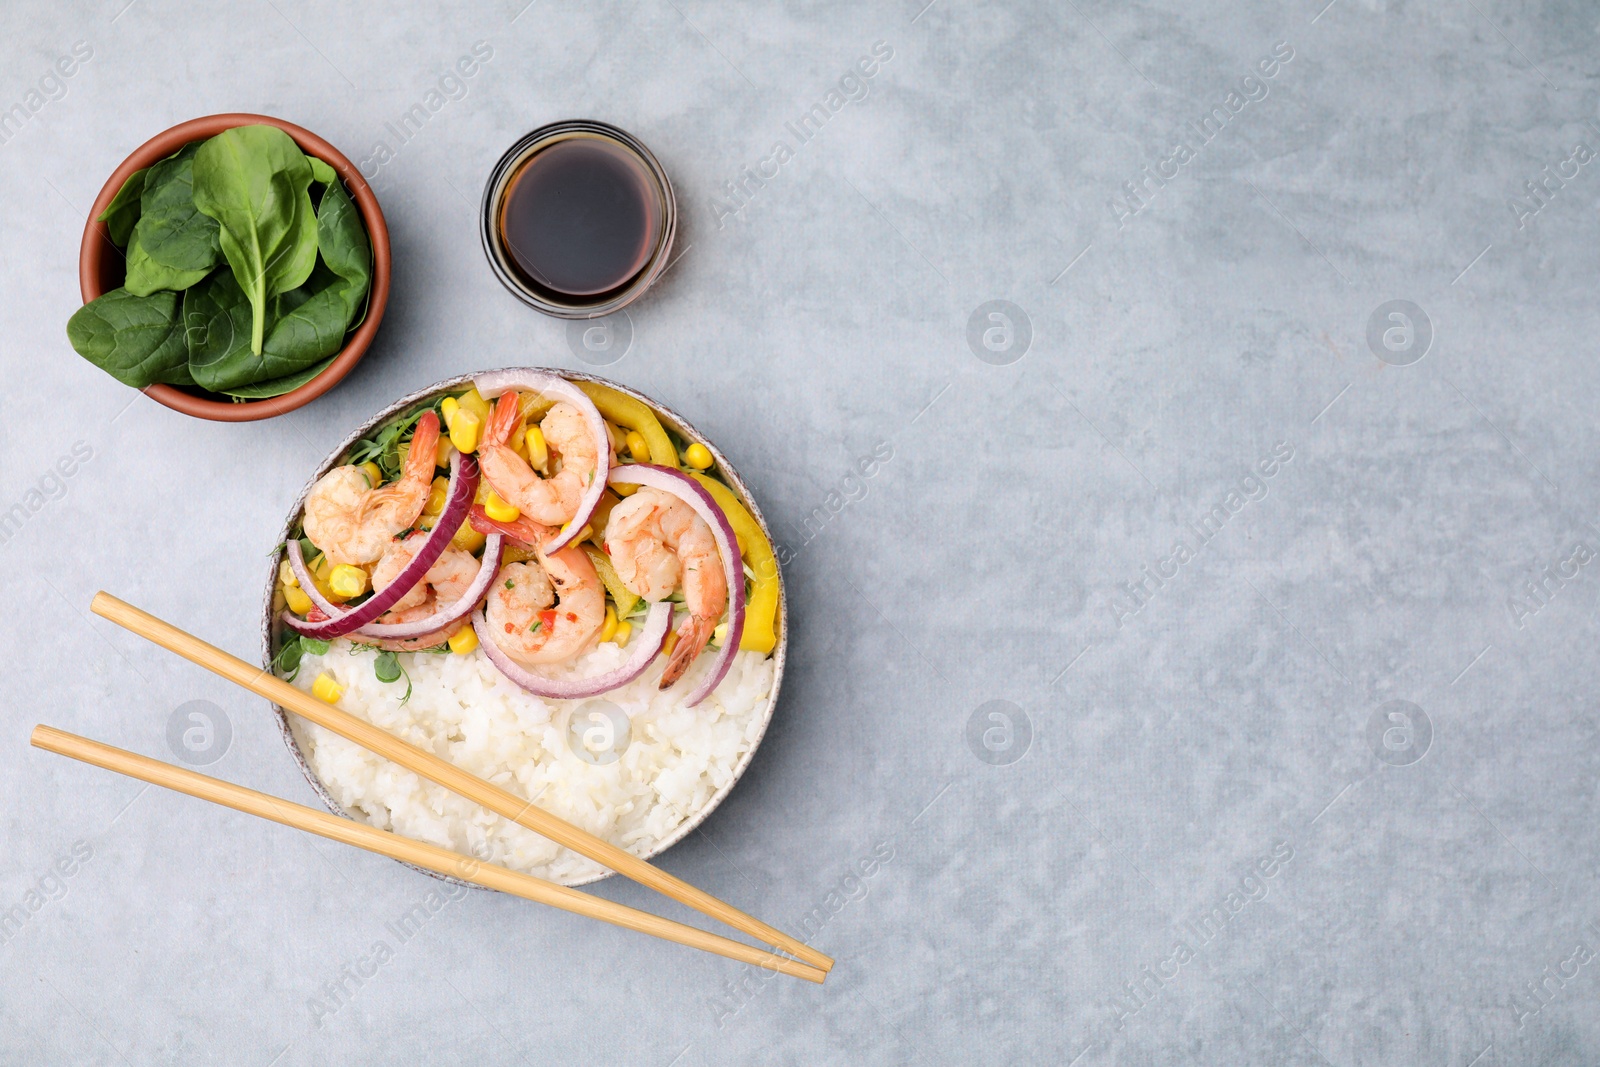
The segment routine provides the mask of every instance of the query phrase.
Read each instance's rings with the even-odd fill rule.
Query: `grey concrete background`
[[[951,0],[740,8],[697,2],[378,7],[277,0],[216,5],[114,0],[0,8],[0,105],[22,102],[78,40],[94,52],[0,148],[1,507],[25,506],[0,551],[3,616],[0,909],[25,908],[0,947],[0,1061],[10,1064],[705,1063],[1397,1064],[1591,1064],[1600,1059],[1600,725],[1595,708],[1597,490],[1595,313],[1600,12],[1584,1],[980,4]],[[27,730],[43,721],[165,758],[178,705],[209,700],[228,724],[212,773],[309,801],[264,705],[86,615],[102,586],[243,654],[253,651],[267,542],[307,471],[349,427],[398,394],[458,372],[522,362],[585,368],[561,323],[530,312],[496,284],[477,244],[476,195],[498,153],[527,129],[561,117],[602,117],[643,137],[677,181],[682,257],[631,315],[632,345],[606,372],[673,405],[715,437],[752,483],[787,546],[793,656],[776,722],[745,781],[664,866],[838,955],[838,970],[820,990],[485,893],[451,901],[404,944],[388,928],[435,884],[396,865],[28,749]],[[199,423],[158,407],[79,361],[65,341],[84,214],[109,171],[138,143],[176,121],[227,109],[272,112],[320,132],[371,170],[395,240],[394,294],[375,349],[343,386],[298,414],[245,427]],[[386,131],[480,40],[494,55],[408,144]],[[844,79],[879,41],[893,53],[861,87]],[[682,916],[649,894],[613,880],[602,895]],[[786,127],[819,102],[829,119],[804,145]],[[92,456],[59,482],[50,472],[76,445]],[[892,453],[870,479],[851,472],[875,448]],[[379,940],[394,958],[359,973]],[[338,1010],[315,1007],[342,980]]]

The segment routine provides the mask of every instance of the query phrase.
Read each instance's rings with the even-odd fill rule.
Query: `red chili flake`
[[[512,625],[508,623],[504,624],[504,629],[506,633],[513,633],[514,629]]]

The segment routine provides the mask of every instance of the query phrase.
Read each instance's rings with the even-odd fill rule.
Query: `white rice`
[[[419,653],[398,655],[413,690],[403,704],[407,679],[385,684],[374,676],[374,653],[337,639],[325,655],[304,655],[294,684],[307,692],[323,671],[345,688],[337,706],[640,856],[647,854],[705,806],[726,784],[761,730],[773,685],[773,660],[759,652],[738,652],[720,686],[694,709],[678,703],[709,670],[713,655],[701,655],[683,679],[666,694],[657,690],[665,656],[630,684],[594,700],[610,701],[628,717],[629,737],[618,758],[603,743],[611,732],[590,701],[545,700],[526,693],[498,672],[480,649],[468,655]],[[561,883],[578,883],[604,873],[605,868],[294,715],[289,716],[302,751],[331,796],[349,814],[372,825]],[[567,673],[590,676],[621,665],[628,651],[607,642],[572,663]],[[602,763],[590,762],[576,754],[598,748]]]

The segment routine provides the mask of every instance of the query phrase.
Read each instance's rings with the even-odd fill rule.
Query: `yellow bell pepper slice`
[[[740,649],[770,653],[776,645],[777,614],[780,600],[779,566],[770,543],[756,520],[726,485],[698,471],[686,472],[707,489],[724,513],[743,546],[743,554],[754,576],[746,607],[745,624]]]
[[[573,383],[591,399],[605,418],[626,428],[637,431],[644,439],[648,447],[650,462],[677,470],[679,465],[677,453],[668,435],[653,411],[644,403],[606,386],[591,382],[581,381]]]
[[[313,600],[297,585],[293,586],[283,585],[282,590],[286,603],[290,611],[297,615],[302,617],[306,616],[314,605]]]
[[[588,544],[583,544],[583,548],[617,607],[617,614],[619,618],[625,617],[632,612],[640,598],[625,588],[609,557],[603,551]]]

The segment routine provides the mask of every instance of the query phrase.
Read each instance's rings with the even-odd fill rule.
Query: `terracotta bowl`
[[[296,389],[276,397],[242,402],[219,398],[196,388],[154,383],[142,391],[162,405],[192,416],[216,421],[243,422],[274,417],[308,404],[342,380],[364,356],[382,320],[390,290],[391,252],[386,222],[375,196],[359,169],[333,145],[299,126],[272,117],[245,113],[227,113],[197,118],[175,125],[142,144],[112,173],[91,207],[82,240],[80,255],[80,288],[86,303],[123,284],[126,260],[110,239],[107,223],[95,221],[133,173],[170,155],[187,144],[241,125],[266,124],[282,129],[305,151],[334,166],[351,196],[369,235],[374,260],[368,310],[362,323],[347,336],[344,347],[321,374]]]
[[[772,688],[765,708],[757,711],[761,720],[728,782],[641,858],[650,861],[673,846],[703,823],[724,800],[749,767],[769,725],[779,696],[787,656],[788,626],[788,590],[779,574],[780,592]],[[703,444],[713,456],[716,471],[756,521],[770,542],[773,533],[748,487],[717,446],[679,414],[642,393],[605,377],[563,369],[543,367],[536,369],[560,375],[568,380],[600,383],[649,406],[664,426],[687,442]],[[351,432],[312,473],[276,535],[276,543],[283,544],[302,517],[305,498],[316,481],[340,463],[351,447],[389,420],[423,400],[470,385],[478,374],[464,374],[444,380],[395,400]],[[268,563],[260,630],[262,665],[269,674],[285,627],[274,605],[280,552],[263,561]],[[334,798],[312,767],[286,709],[273,704],[284,741],[308,783],[331,812],[342,817],[352,817]],[[575,888],[613,876],[610,870],[561,883]],[[421,873],[469,888],[483,887],[406,863]]]

